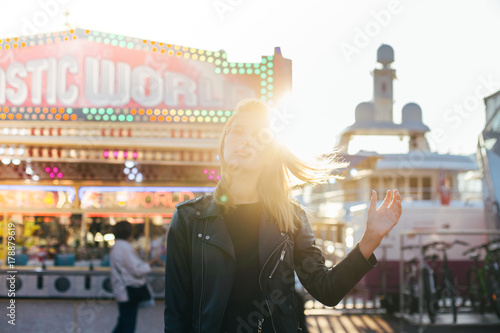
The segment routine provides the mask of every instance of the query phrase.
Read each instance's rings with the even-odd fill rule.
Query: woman
[[[383,238],[397,222],[402,212],[399,193],[395,190],[393,196],[389,189],[381,206],[376,209],[377,194],[373,190],[369,209],[366,228],[361,240],[347,256],[333,268],[327,268],[321,251],[316,247],[306,211],[290,194],[290,173],[306,183],[317,183],[332,177],[328,174],[332,169],[316,168],[298,159],[274,139],[269,129],[270,119],[267,105],[260,100],[242,100],[224,127],[218,146],[218,153],[221,164],[222,176],[213,192],[178,204],[172,218],[167,237],[167,251],[165,285],[165,333],[190,332],[225,332],[232,333],[251,332],[278,333],[301,332],[298,322],[298,302],[294,290],[294,271],[310,294],[327,306],[335,306],[376,263],[373,253]],[[318,172],[324,172],[324,176],[318,177]]]
[[[110,265],[111,279],[113,294],[118,304],[119,314],[118,321],[112,333],[133,333],[135,329],[139,302],[129,301],[126,286],[133,286],[138,287],[146,283],[147,275],[151,270],[151,265],[159,260],[156,258],[152,259],[149,264],[141,260],[130,242],[133,240],[132,230],[132,226],[128,221],[123,221],[117,223],[114,227],[115,243],[110,252]],[[151,289],[149,294],[153,295]]]

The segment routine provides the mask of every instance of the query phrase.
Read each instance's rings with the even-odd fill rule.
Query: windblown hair
[[[337,169],[345,167],[348,165],[339,161],[335,152],[322,155],[322,160],[328,163],[322,166],[315,166],[300,159],[289,151],[287,147],[275,139],[270,130],[263,129],[254,143],[261,146],[253,148],[264,149],[265,162],[258,181],[257,190],[259,198],[268,214],[273,218],[282,232],[295,231],[301,219],[299,215],[302,209],[310,217],[311,212],[297,201],[291,197],[292,186],[291,174],[304,183],[299,185],[324,183],[331,178],[344,178],[332,173]],[[261,100],[255,99],[244,99],[238,103],[235,113],[227,121],[219,139],[218,148],[218,154],[221,165],[221,177],[213,193],[215,201],[223,213],[234,206],[229,190],[231,183],[231,168],[224,159],[224,143],[227,134],[230,130],[235,119],[242,113],[251,113],[256,117],[261,117],[268,124],[271,116],[269,106]]]

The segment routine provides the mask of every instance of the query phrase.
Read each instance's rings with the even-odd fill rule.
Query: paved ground
[[[15,313],[16,317],[15,326],[9,325],[7,314],[8,299],[2,298],[0,302],[2,313],[0,317],[0,331],[7,333],[15,332],[30,333],[110,333],[114,327],[118,313],[116,303],[112,300],[50,300],[16,299],[16,306]],[[327,332],[344,333],[386,332],[391,333],[418,333],[418,325],[412,325],[407,321],[383,314],[374,314],[332,311],[311,310],[308,315],[309,333],[323,333]],[[443,315],[438,318],[438,325],[428,327],[422,332],[429,333],[463,333],[467,332],[480,333],[500,332],[500,321],[494,315],[482,316],[475,316],[461,313],[458,318],[458,325],[451,326],[451,317]],[[154,307],[139,310],[137,333],[162,333],[163,327],[163,301],[157,301]],[[487,325],[478,325],[483,321]]]

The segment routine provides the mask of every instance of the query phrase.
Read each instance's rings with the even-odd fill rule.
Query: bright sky
[[[280,46],[285,57],[293,61],[293,92],[295,116],[282,134],[283,139],[295,153],[305,158],[332,150],[340,130],[354,122],[354,110],[357,104],[371,99],[373,80],[370,73],[376,65],[376,51],[381,44],[390,44],[396,52],[394,66],[398,79],[394,84],[394,122],[401,122],[401,108],[408,102],[417,102],[423,110],[423,120],[433,131],[442,130],[444,140],[436,140],[428,136],[432,149],[442,153],[470,154],[475,152],[478,136],[485,122],[483,97],[500,90],[500,0],[469,1],[465,0],[334,1],[204,0],[153,1],[109,0],[25,0],[3,2],[0,13],[0,36],[5,37],[22,35],[27,25],[46,11],[51,20],[37,25],[40,32],[64,30],[65,11],[70,10],[70,24],[78,27],[216,51],[222,49],[227,52],[229,61],[258,62],[262,55],[272,55],[275,46]],[[341,48],[352,50],[350,54]]]

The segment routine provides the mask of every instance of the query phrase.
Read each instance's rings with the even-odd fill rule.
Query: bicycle
[[[410,315],[419,311],[419,304],[418,269],[418,258],[414,258],[407,262],[405,269],[407,276],[405,279],[404,298],[404,308],[409,310]],[[434,271],[432,267],[428,265],[426,261],[430,259],[430,257],[426,257],[425,254],[431,244],[426,245],[422,246],[421,250],[424,257],[424,262],[421,271],[423,294],[423,305],[429,316],[431,323],[435,323],[436,319],[436,313],[433,306],[435,302],[434,298],[435,290]],[[405,246],[402,250],[420,248],[420,246]]]
[[[463,255],[470,255],[470,258],[474,260],[474,265],[468,269],[467,282],[467,294],[472,306],[473,311],[484,314],[486,308],[486,304],[489,302],[492,308],[500,319],[500,301],[498,297],[500,294],[500,281],[499,258],[500,248],[495,249],[491,249],[492,245],[500,243],[500,238],[487,243],[473,247],[464,252]],[[485,258],[482,267],[479,263],[480,251],[485,249]]]
[[[443,262],[441,270],[441,281],[436,289],[435,298],[434,296],[435,301],[431,309],[436,316],[439,309],[450,308],[453,318],[453,323],[456,323],[457,319],[458,308],[457,299],[460,295],[454,281],[453,271],[449,268],[447,250],[457,244],[465,246],[469,244],[460,240],[456,240],[450,243],[442,241],[435,242],[428,245],[428,248],[432,248],[438,251],[442,252],[442,256]],[[434,268],[437,259],[436,255],[433,260]],[[435,277],[435,281],[437,284],[437,277]]]

